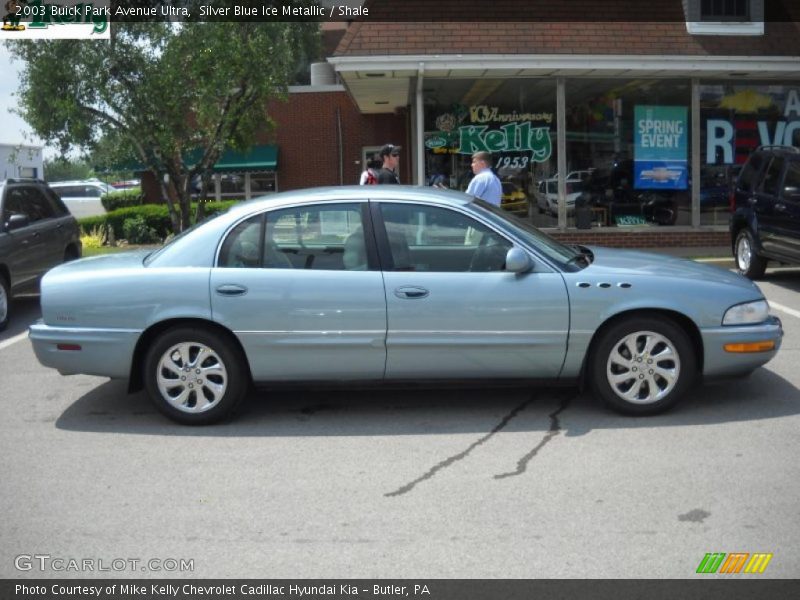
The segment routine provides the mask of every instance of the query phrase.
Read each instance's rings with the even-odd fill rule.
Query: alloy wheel
[[[173,407],[185,413],[202,413],[215,407],[225,395],[229,380],[226,366],[215,351],[202,343],[192,342],[184,342],[174,345],[161,355],[157,368],[157,383],[159,394]]]
[[[616,343],[609,354],[606,366],[606,376],[609,384],[614,393],[626,401],[635,404],[652,404],[669,395],[679,381],[681,366],[680,356],[673,342],[661,334],[650,331],[639,331],[625,336]]]
[[[738,241],[736,252],[737,267],[744,272],[748,271],[750,267],[752,259],[752,249],[749,238],[746,236],[741,236]]]

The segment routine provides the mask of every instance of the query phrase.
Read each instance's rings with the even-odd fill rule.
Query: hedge
[[[134,206],[139,206],[143,204],[143,195],[140,187],[134,187],[128,189],[120,190],[104,194],[101,198],[101,202],[105,209],[110,212],[120,208]]]
[[[141,218],[146,226],[153,229],[162,240],[172,233],[172,227],[168,211],[168,207],[164,204],[147,204],[138,206],[130,206],[116,209],[102,215],[83,218],[78,221],[84,232],[91,232],[96,226],[102,229],[113,228],[115,239],[124,239],[124,225],[126,220]],[[235,200],[206,202],[205,209],[205,216],[211,216],[225,211],[239,201]],[[191,212],[193,218],[196,212],[196,203],[192,203]]]

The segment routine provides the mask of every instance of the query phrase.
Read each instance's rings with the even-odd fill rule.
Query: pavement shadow
[[[8,326],[4,331],[0,333],[0,343],[22,333],[26,332],[29,326],[41,317],[41,310],[38,296],[25,296],[12,299],[10,306],[10,320]]]
[[[766,273],[763,277],[763,281],[783,288],[790,291],[800,292],[800,269],[792,268],[782,268],[778,269],[768,269]]]
[[[67,431],[202,437],[274,437],[416,435],[460,433],[483,434],[490,430],[559,432],[569,436],[581,436],[593,430],[690,426],[773,419],[800,413],[800,393],[792,383],[763,367],[746,379],[704,384],[693,389],[679,405],[665,415],[637,418],[617,415],[598,403],[589,392],[581,392],[574,388],[509,388],[429,389],[318,389],[260,390],[251,394],[242,410],[230,421],[212,426],[188,427],[174,424],[155,410],[145,392],[127,395],[125,382],[111,380],[93,389],[70,405],[56,421],[56,427]]]

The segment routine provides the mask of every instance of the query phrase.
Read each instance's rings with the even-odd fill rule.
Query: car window
[[[219,266],[230,268],[261,268],[261,257],[262,250],[261,246],[263,215],[257,215],[238,224],[228,235],[220,250]]]
[[[52,206],[53,206],[55,215],[59,217],[64,216],[70,214],[69,211],[63,202],[55,192],[51,189],[45,187],[44,192],[50,201]]]
[[[362,222],[360,203],[322,204],[275,210],[249,219],[239,224],[229,233],[220,251],[219,266],[231,268],[265,268],[331,270],[366,270],[368,266],[366,243]]]
[[[392,264],[390,270],[434,271],[439,272],[501,271],[505,268],[505,255],[512,245],[509,241],[481,223],[468,216],[446,208],[402,203],[381,203],[380,208],[389,242]]]
[[[739,178],[739,186],[746,191],[750,192],[754,191],[757,183],[757,179],[764,162],[764,155],[760,153],[756,153],[751,155],[741,172]]]
[[[783,168],[784,158],[779,156],[774,156],[765,173],[760,189],[763,193],[771,195],[778,195],[778,190],[779,180]]]
[[[27,186],[16,186],[8,189],[4,211],[6,220],[12,214],[22,214],[27,215],[31,223],[50,218],[55,216],[54,209],[50,204],[41,191],[33,187]]]
[[[62,198],[67,198],[78,197],[81,195],[78,187],[74,186],[58,186],[53,188],[56,193]]]
[[[783,196],[786,198],[800,199],[800,161],[790,161],[787,167],[783,185]]]

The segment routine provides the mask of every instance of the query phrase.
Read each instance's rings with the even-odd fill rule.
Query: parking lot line
[[[0,342],[0,351],[28,337],[28,333],[29,332],[25,331],[21,333],[4,341]]]
[[[800,311],[790,308],[774,302],[769,300],[770,307],[786,313],[797,318],[800,318]]]

